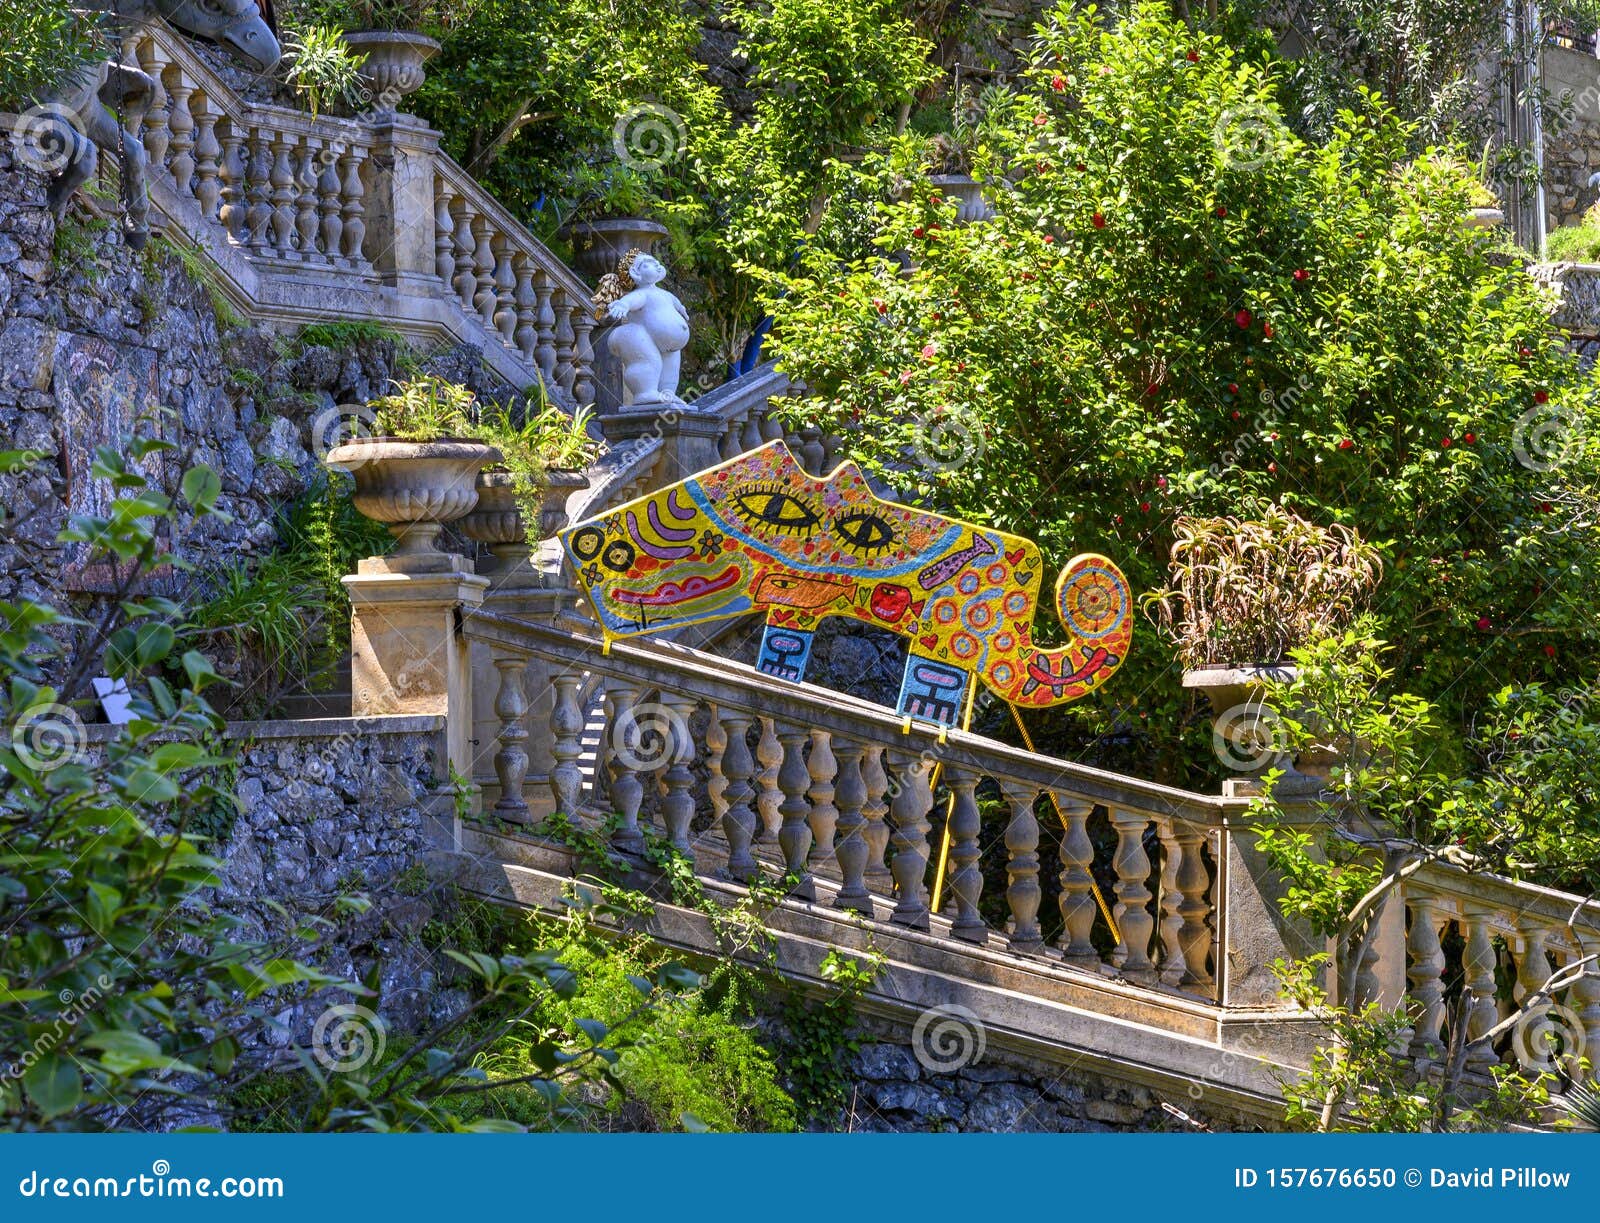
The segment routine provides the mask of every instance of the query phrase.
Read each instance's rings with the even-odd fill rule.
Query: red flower
[[[1279,434],[1276,432],[1271,432],[1269,440],[1275,442],[1279,439]]]
[[[1123,522],[1123,518],[1120,514],[1114,516],[1114,524],[1120,526]]]
[[[1020,272],[1020,279],[1025,282],[1032,282],[1035,278],[1034,273],[1027,271]]]
[[[1338,444],[1338,449],[1343,450],[1348,450],[1354,447],[1354,443],[1352,439],[1344,438]]]
[[[1106,219],[1103,214],[1097,211],[1093,214],[1092,221],[1092,225],[1098,229],[1103,229],[1106,224]]]
[[[1044,114],[1037,114],[1034,119],[1034,124],[1037,126],[1044,126],[1048,121],[1048,117]]]
[[[1491,620],[1487,617],[1480,617],[1475,621],[1476,627],[1479,631],[1486,632],[1491,628]]]
[[[932,343],[927,343],[921,350],[920,354],[924,360],[932,360],[936,353],[936,346]]]
[[[1533,397],[1536,404],[1542,404],[1548,403],[1549,395],[1548,391],[1542,389],[1535,392]]]
[[[872,304],[880,315],[885,314],[887,310],[887,304],[880,299],[874,299]]]
[[[1076,170],[1081,172],[1086,171],[1087,168],[1085,163],[1077,162],[1075,168]]]
[[[1241,413],[1237,410],[1231,411],[1231,419],[1235,420],[1239,420],[1241,417]]]
[[[1141,512],[1149,512],[1151,507],[1149,501],[1139,503]]]
[[[1215,210],[1215,215],[1219,218],[1225,218],[1227,215],[1227,207],[1219,205]]]
[[[1294,282],[1303,282],[1309,279],[1309,273],[1305,268],[1295,269],[1292,275]]]
[[[1452,444],[1452,440],[1448,435],[1447,437],[1442,438],[1440,444],[1442,449],[1448,449]]]
[[[1051,88],[1057,92],[1063,92],[1066,88],[1067,83],[1064,78],[1060,76],[1055,76],[1051,82]]]
[[[1476,440],[1476,435],[1472,432],[1468,432],[1463,435],[1462,441],[1469,446],[1475,444]]]
[[[1547,514],[1553,512],[1553,506],[1551,502],[1547,501],[1540,502],[1540,512]]]
[[[1556,654],[1556,647],[1547,643],[1543,648],[1544,653],[1549,657],[1554,657]]]
[[[1267,472],[1275,474],[1277,471],[1277,464],[1274,462],[1270,462],[1267,466]]]
[[[1155,382],[1148,383],[1145,394],[1148,396],[1153,396],[1157,394],[1159,390],[1159,384]]]
[[[931,313],[931,320],[935,322],[942,321],[942,313],[937,311]]]
[[[1053,235],[1045,234],[1042,239],[1045,244],[1053,244],[1054,240]]]
[[[1523,358],[1527,358],[1531,357],[1532,353],[1531,349],[1526,346],[1520,346],[1518,350],[1519,357]]]
[[[1163,476],[1157,478],[1156,483],[1157,488],[1163,490],[1167,488],[1168,483],[1165,477]]]
[[[1193,63],[1198,62],[1199,58],[1198,52],[1192,49],[1187,51],[1185,57],[1188,62]]]
[[[923,227],[919,226],[914,228],[912,237],[920,239],[925,236],[925,231]]]
[[[1248,329],[1251,325],[1253,321],[1253,314],[1247,309],[1240,309],[1235,313],[1234,320],[1237,326],[1241,329]]]
[[[1227,392],[1231,395],[1237,395],[1239,391],[1239,385],[1235,382],[1230,382],[1227,386]]]
[[[1269,339],[1274,336],[1274,329],[1270,323],[1264,323],[1262,331],[1263,337]]]

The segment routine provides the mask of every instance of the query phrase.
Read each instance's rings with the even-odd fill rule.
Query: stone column
[[[368,248],[374,252],[373,262],[384,282],[413,295],[435,296],[440,290],[437,276],[435,166],[434,156],[439,146],[440,134],[414,115],[392,114],[379,118],[371,129],[372,148],[369,163],[373,173],[367,194],[366,219]]]
[[[406,558],[369,558],[360,562],[357,573],[341,579],[352,601],[352,712],[355,717],[396,714],[429,714],[445,716],[448,764],[463,776],[472,777],[472,678],[467,640],[459,628],[459,610],[480,606],[489,581],[472,573],[470,562],[442,553],[429,556]]]

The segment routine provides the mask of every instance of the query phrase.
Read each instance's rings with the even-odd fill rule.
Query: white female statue
[[[651,255],[634,248],[621,259],[616,272],[604,277],[593,300],[599,315],[615,322],[605,342],[622,371],[622,401],[624,409],[654,404],[681,402],[677,393],[682,352],[690,337],[688,314],[680,299],[658,284],[667,275],[664,265]]]

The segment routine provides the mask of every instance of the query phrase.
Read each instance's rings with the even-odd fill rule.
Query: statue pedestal
[[[641,438],[660,437],[663,442],[662,456],[655,473],[655,486],[677,482],[721,462],[721,442],[728,423],[717,413],[698,410],[680,400],[672,403],[641,405],[602,415],[598,422],[607,441],[613,445]]]

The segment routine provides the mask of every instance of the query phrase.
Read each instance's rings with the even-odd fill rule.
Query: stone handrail
[[[345,319],[381,322],[408,337],[474,344],[497,374],[520,390],[542,380],[553,398],[570,408],[591,404],[595,398],[589,288],[439,148],[439,134],[412,116],[374,113],[350,120],[245,101],[171,28],[158,21],[137,35],[132,48],[141,66],[158,82],[157,94],[137,134],[149,153],[152,203],[177,238],[207,256],[226,295],[248,316],[299,325]]]
[[[469,642],[489,647],[499,679],[496,817],[523,825],[551,803],[527,793],[527,663],[543,663],[555,693],[548,726],[553,809],[576,814],[603,795],[605,810],[621,813],[614,844],[625,851],[642,848],[641,809],[646,792],[658,793],[667,838],[703,871],[720,866],[738,880],[754,876],[759,853],[796,880],[795,895],[812,900],[838,881],[829,904],[869,916],[879,907],[899,926],[945,930],[944,919],[931,913],[925,880],[935,808],[933,770],[937,764],[952,797],[949,937],[980,944],[999,938],[1011,950],[1210,998],[1215,996],[1214,848],[1206,852],[1225,812],[1244,803],[1190,793],[1039,756],[974,735],[901,720],[878,705],[807,685],[789,683],[679,645],[602,643],[589,624],[571,617],[542,626],[489,612],[467,611],[462,625]],[[1004,931],[992,931],[980,912],[983,884],[979,786],[997,784],[1011,812],[1005,838],[1008,922]],[[1058,949],[1045,946],[1039,922],[1039,800],[1053,798],[1063,821],[1060,906],[1065,930]],[[1088,823],[1102,811],[1118,840],[1108,865],[1115,878],[1116,944],[1105,951],[1091,938],[1099,916],[1093,892],[1096,851]],[[597,682],[605,690],[606,726],[589,795],[584,794],[585,688]],[[670,747],[649,760],[618,746],[646,719],[669,726]],[[718,836],[693,837],[695,773],[702,769]]]
[[[786,429],[773,412],[770,400],[799,389],[771,360],[703,395],[692,405],[699,411],[717,413],[725,422],[717,447],[722,460],[730,460],[747,451],[779,438],[786,441],[805,469],[813,475],[822,475],[836,463],[843,440],[813,427]]]

